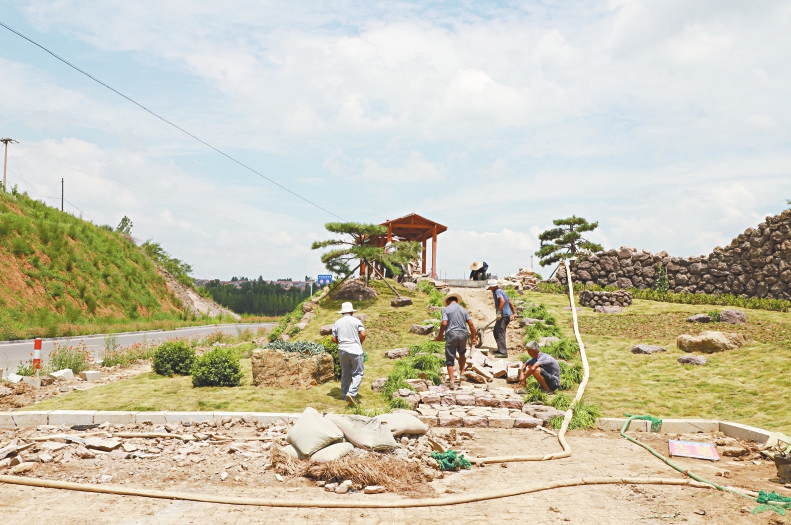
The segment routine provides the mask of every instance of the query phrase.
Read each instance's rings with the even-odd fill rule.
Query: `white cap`
[[[344,302],[341,309],[339,313],[344,314],[348,313],[352,313],[356,311],[353,307],[352,303],[350,302]]]

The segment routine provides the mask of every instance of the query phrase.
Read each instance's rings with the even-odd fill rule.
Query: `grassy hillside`
[[[148,256],[128,237],[116,232],[110,226],[98,226],[52,208],[23,194],[14,192],[0,194],[0,340],[85,334],[114,325],[138,321],[177,320],[184,317],[181,303],[168,291],[164,279]]]

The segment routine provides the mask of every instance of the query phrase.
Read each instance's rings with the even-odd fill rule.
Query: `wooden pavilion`
[[[372,240],[375,245],[383,247],[395,237],[405,241],[416,241],[422,243],[422,265],[421,270],[425,275],[427,264],[427,242],[430,238],[432,242],[431,261],[431,277],[436,279],[437,236],[446,231],[447,227],[413,213],[397,219],[386,221],[380,224],[388,228],[387,235],[376,238]]]

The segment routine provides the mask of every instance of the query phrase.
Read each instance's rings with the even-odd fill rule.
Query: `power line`
[[[82,74],[160,120],[233,162],[314,207],[343,221],[343,218],[267,176],[259,171],[190,132],[168,119],[160,115],[134,99],[95,77],[37,42],[0,21],[1,26],[44,51],[56,59]]]

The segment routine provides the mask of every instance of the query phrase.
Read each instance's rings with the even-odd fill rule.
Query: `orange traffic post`
[[[42,339],[37,337],[34,341],[34,351],[33,366],[35,370],[41,370],[41,357]]]

